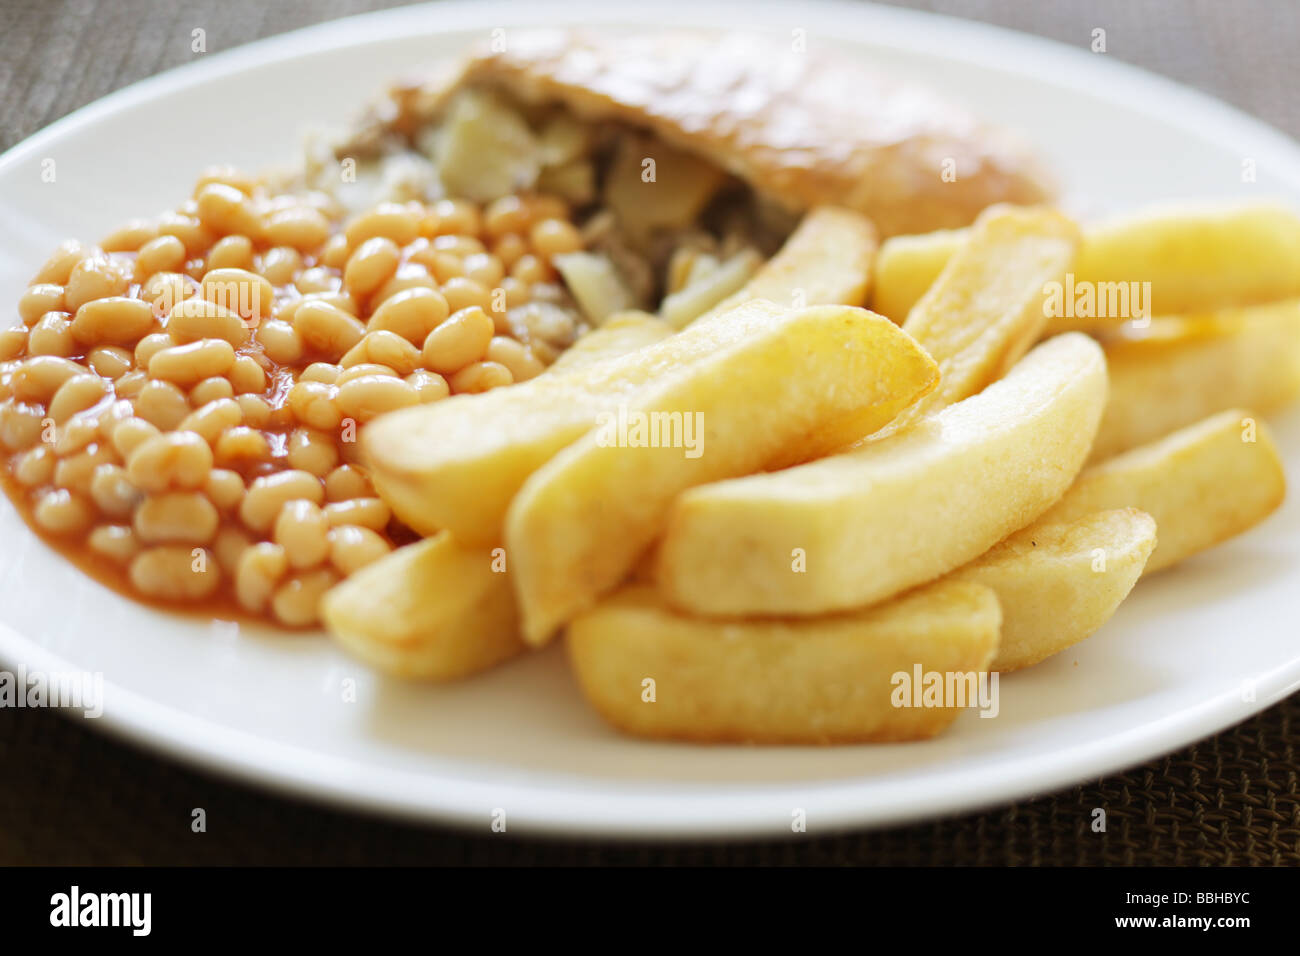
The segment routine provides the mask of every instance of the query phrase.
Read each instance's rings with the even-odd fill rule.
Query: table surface
[[[1300,862],[1300,694],[1256,717],[1172,756],[1059,793],[988,812],[889,830],[814,836],[788,842],[673,845],[526,840],[510,835],[414,827],[281,799],[182,768],[104,738],[75,721],[47,711],[0,710],[0,864],[1013,864],[1295,865]],[[386,0],[6,0],[0,4],[0,152],[74,109],[122,86],[188,60],[190,31],[202,26],[211,51],[356,12],[398,5]],[[1173,6],[1161,0],[1084,0],[1046,4],[1004,0],[911,0],[896,5],[966,16],[1085,47],[1095,27],[1106,28],[1109,54],[1200,88],[1300,137],[1300,97],[1294,90],[1293,40],[1300,35],[1300,5],[1286,0],[1190,0]],[[192,810],[206,810],[207,833],[191,832]],[[1106,810],[1106,832],[1091,831],[1094,809]]]

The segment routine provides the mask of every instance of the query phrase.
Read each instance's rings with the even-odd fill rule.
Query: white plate
[[[710,747],[648,743],[616,736],[583,705],[560,657],[553,651],[447,689],[401,685],[369,674],[322,638],[248,631],[234,638],[200,623],[144,609],[82,576],[28,532],[5,500],[0,511],[0,656],[9,667],[103,671],[105,716],[89,725],[246,780],[348,805],[487,830],[494,808],[504,809],[510,831],[679,836],[789,833],[795,808],[806,810],[809,831],[920,818],[1042,793],[1149,759],[1245,719],[1300,686],[1295,596],[1300,590],[1300,506],[1293,501],[1260,529],[1140,586],[1102,633],[1044,665],[1002,680],[1000,717],[989,720],[967,712],[941,739],[919,744],[825,749]],[[666,13],[664,2],[633,9],[603,3],[437,4],[340,21],[215,55],[123,90],[60,121],[0,159],[0,301],[12,303],[42,258],[64,236],[93,239],[129,217],[159,212],[183,198],[200,168],[217,161],[255,167],[292,158],[301,128],[346,117],[391,76],[426,59],[455,53],[493,28],[562,23],[672,24],[807,30],[811,54],[830,36],[868,60],[925,79],[991,117],[1021,127],[1042,145],[1073,192],[1098,205],[1121,207],[1172,196],[1300,196],[1300,146],[1262,124],[1189,90],[1097,55],[970,23],[856,4],[731,8],[697,0]],[[1300,416],[1276,423],[1292,475],[1300,475]],[[1243,157],[1256,161],[1258,183],[1239,182]],[[45,159],[55,160],[56,182],[41,182]],[[1242,700],[1246,680],[1254,680],[1255,700]],[[356,703],[343,699],[348,681],[355,681]]]

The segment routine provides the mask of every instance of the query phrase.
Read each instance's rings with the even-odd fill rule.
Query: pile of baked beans
[[[64,242],[39,271],[18,304],[22,324],[0,333],[0,443],[6,451],[5,486],[31,524],[61,544],[88,548],[104,572],[148,599],[204,605],[223,599],[288,626],[313,625],[321,596],[342,578],[389,552],[404,536],[358,461],[356,431],[379,414],[456,394],[480,392],[536,376],[577,336],[580,323],[552,267],[551,257],[583,247],[563,201],[547,196],[507,196],[484,207],[461,201],[382,203],[348,221],[330,195],[311,191],[277,193],[228,169],[201,178],[191,200],[155,221],[134,221],[94,247]]]

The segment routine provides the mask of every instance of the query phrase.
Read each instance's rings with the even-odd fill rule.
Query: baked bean
[[[499,287],[504,294],[504,300],[507,310],[526,304],[532,297],[531,284],[507,275],[501,282]]]
[[[289,246],[277,246],[268,251],[262,258],[259,274],[274,286],[288,286],[301,270],[303,266],[302,258],[296,250]]]
[[[262,432],[245,425],[228,429],[219,437],[213,450],[215,462],[223,466],[267,462],[271,460],[272,452],[268,439]]]
[[[530,379],[544,371],[545,367],[529,349],[526,345],[510,337],[495,336],[489,344],[486,354],[487,359],[505,366],[510,371],[513,381],[520,382]]]
[[[154,356],[160,352],[175,345],[175,340],[167,332],[157,332],[144,337],[136,344],[133,357],[137,367],[147,370],[149,364]]]
[[[129,458],[134,451],[147,441],[156,437],[161,434],[158,428],[141,418],[131,417],[121,422],[113,431],[111,441],[118,454],[125,459]]]
[[[27,288],[18,303],[18,312],[26,326],[32,326],[47,312],[64,312],[64,290],[62,286],[50,283],[38,283]]]
[[[166,319],[166,329],[176,343],[183,344],[207,338],[221,338],[237,348],[246,342],[249,337],[249,331],[239,314],[207,300],[195,297],[186,299],[173,306]]]
[[[384,413],[417,404],[418,397],[413,387],[400,379],[392,376],[371,374],[353,379],[339,386],[335,402],[343,414],[363,424]]]
[[[371,496],[375,493],[369,480],[363,470],[351,465],[342,465],[332,470],[325,477],[325,490],[327,501],[337,502],[349,499]]]
[[[303,271],[294,284],[296,289],[304,295],[340,292],[343,285],[341,272],[332,267],[324,266],[317,266]]]
[[[231,268],[241,270],[250,270],[253,266],[253,244],[246,235],[228,235],[215,243],[208,254],[205,265],[208,270],[219,270]]]
[[[252,428],[257,429],[266,427],[272,418],[272,410],[269,404],[260,396],[244,394],[235,396],[235,400],[240,408],[244,424]]]
[[[24,360],[12,373],[11,384],[16,398],[25,401],[48,402],[60,386],[69,379],[84,372],[83,367],[68,359],[55,356],[34,356]]]
[[[348,525],[355,525],[365,527],[377,532],[382,532],[387,526],[391,518],[391,509],[378,497],[358,497],[345,500],[333,502],[324,506],[324,513],[329,524],[333,527]]]
[[[62,424],[74,415],[92,407],[113,394],[111,383],[93,373],[73,375],[63,383],[55,393],[48,404],[48,415],[57,424]]]
[[[331,237],[322,248],[320,255],[320,262],[327,268],[341,271],[346,264],[351,250],[345,236],[340,234]]]
[[[138,250],[157,235],[157,225],[142,219],[135,219],[128,222],[104,238],[100,243],[100,247],[109,252],[134,252]]]
[[[294,315],[294,328],[307,346],[336,359],[353,347],[365,333],[365,327],[361,322],[338,307],[321,301],[303,302]]]
[[[435,252],[431,254],[429,267],[436,280],[444,285],[454,279],[464,278],[465,270],[463,258],[444,252]]]
[[[75,240],[68,240],[59,244],[51,256],[42,266],[33,280],[33,284],[56,284],[62,286],[66,284],[74,267],[81,261],[90,255],[91,251]]]
[[[175,429],[191,410],[186,395],[176,386],[163,380],[150,380],[141,389],[135,400],[136,414],[163,430]]]
[[[249,327],[253,326],[271,315],[274,305],[275,292],[270,282],[256,273],[240,268],[215,268],[205,274],[201,282],[200,293],[208,301],[216,304],[240,316]]]
[[[436,253],[450,254],[463,260],[473,255],[485,253],[486,249],[482,242],[472,236],[464,235],[439,235],[432,241],[431,246]]]
[[[397,294],[417,288],[436,290],[437,283],[426,267],[414,263],[408,263],[399,267],[398,271],[371,296],[369,303],[372,310]]]
[[[496,199],[487,206],[483,214],[483,229],[492,239],[499,239],[509,233],[525,234],[532,225],[532,213],[517,196],[507,196]]]
[[[115,384],[116,393],[121,398],[134,400],[148,381],[147,371],[137,369],[122,376]]]
[[[184,243],[173,235],[162,235],[148,241],[139,250],[136,260],[136,277],[142,281],[159,273],[181,271],[186,261],[186,249]]]
[[[154,326],[155,318],[150,304],[140,299],[116,295],[105,298],[98,298],[78,307],[71,324],[71,332],[78,342],[90,345],[106,344],[132,346]]]
[[[433,210],[432,235],[447,234],[477,234],[484,229],[483,215],[475,204],[465,200],[451,199],[443,199],[435,203]]]
[[[248,612],[259,613],[264,609],[277,584],[288,570],[288,560],[283,548],[270,542],[261,542],[250,547],[239,558],[235,574],[235,589],[237,600]]]
[[[330,436],[312,429],[298,428],[289,434],[287,444],[287,460],[291,467],[308,472],[318,477],[324,478],[334,470],[339,458],[337,446]]]
[[[199,256],[208,250],[216,240],[216,236],[191,215],[175,212],[164,214],[159,221],[159,235],[172,235],[183,243],[188,257]]]
[[[130,562],[129,577],[134,587],[146,596],[162,600],[176,601],[204,599],[212,595],[220,584],[220,570],[211,553],[203,548],[195,548],[185,545],[165,545],[142,550]]]
[[[252,195],[255,185],[253,179],[233,166],[224,165],[210,167],[204,170],[196,182],[193,193],[194,198],[198,196],[205,186],[215,183],[232,187],[247,195]]]
[[[447,397],[450,393],[450,388],[445,378],[438,373],[421,369],[410,374],[404,380],[416,390],[418,399],[421,404],[428,403]]]
[[[481,361],[467,366],[451,376],[449,383],[453,391],[458,394],[466,393],[475,394],[487,391],[491,389],[512,384],[513,378],[508,368],[498,362],[490,361]]]
[[[29,338],[28,329],[15,327],[0,332],[0,361],[9,362],[19,357],[27,349]],[[0,393],[0,398],[7,397]]]
[[[120,563],[126,563],[138,553],[140,545],[132,527],[122,525],[101,525],[93,530],[89,536],[88,543],[91,549],[103,556]]]
[[[133,526],[139,539],[146,543],[175,543],[206,544],[215,536],[219,521],[219,514],[211,502],[199,492],[169,492],[145,498],[134,513]]]
[[[305,252],[317,249],[329,238],[329,221],[317,210],[304,205],[274,212],[268,219],[264,229],[264,236],[268,242]]]
[[[319,506],[309,500],[297,499],[285,503],[276,518],[272,534],[273,540],[283,548],[291,568],[297,570],[313,567],[323,562],[329,556],[330,546],[327,536],[329,526]]]
[[[455,312],[429,334],[423,345],[423,357],[426,368],[445,375],[456,372],[483,356],[495,332],[495,325],[480,307],[472,306]]]
[[[447,300],[438,292],[431,289],[416,288],[401,292],[386,300],[376,309],[368,324],[369,330],[392,332],[415,344],[422,344],[429,333],[448,317],[449,311]]]
[[[99,439],[98,423],[92,416],[79,415],[72,418],[57,429],[57,437],[54,443],[54,450],[58,456],[72,456]]]
[[[502,263],[496,256],[486,253],[477,253],[465,257],[463,265],[465,278],[475,282],[487,289],[497,286],[505,276],[505,269]]]
[[[192,277],[179,272],[161,272],[152,276],[145,282],[140,291],[141,299],[149,304],[155,318],[161,321],[165,320],[175,305],[198,294],[199,285]]]
[[[40,406],[19,404],[10,401],[0,406],[0,443],[12,451],[21,451],[34,447],[42,437],[44,412]]]
[[[292,324],[299,308],[308,302],[322,302],[335,306],[350,315],[356,317],[358,310],[356,300],[348,293],[340,291],[324,291],[309,293],[283,303],[279,308],[278,316],[281,320]]]
[[[575,226],[565,219],[549,218],[537,222],[530,231],[529,236],[533,248],[541,258],[548,260],[557,255],[578,251],[583,248],[582,238]]]
[[[90,485],[90,497],[103,513],[111,517],[125,517],[130,515],[136,506],[143,498],[143,494],[130,480],[126,470],[118,464],[104,463],[97,466],[93,474]]]
[[[112,450],[106,446],[92,445],[85,449],[62,459],[55,468],[54,483],[57,487],[64,488],[88,499],[91,495],[95,470],[102,465],[114,463]]]
[[[215,468],[209,472],[203,486],[204,494],[222,511],[233,511],[239,504],[243,497],[245,489],[243,481],[237,472],[225,469]]]
[[[87,352],[87,364],[98,374],[113,381],[117,379],[132,369],[133,361],[132,354],[123,348],[115,346],[98,346]]]
[[[251,199],[237,188],[223,183],[213,182],[202,187],[196,195],[198,219],[204,227],[218,235],[237,234],[256,238],[261,232],[260,218],[255,211]]]
[[[395,370],[387,366],[371,362],[367,362],[351,366],[342,370],[334,382],[335,385],[340,386],[357,378],[369,375],[380,375],[394,377],[399,377]]]
[[[453,278],[442,285],[441,292],[448,305],[449,310],[453,313],[472,307],[477,307],[485,311],[491,308],[491,293],[487,288],[468,278]]]
[[[342,525],[329,531],[328,536],[330,561],[343,576],[348,576],[388,554],[393,549],[383,537],[371,529],[354,525]]]
[[[400,252],[394,241],[383,236],[365,240],[349,257],[343,275],[344,286],[353,296],[364,297],[376,290],[394,275],[400,262]]]
[[[271,319],[261,323],[256,332],[256,337],[268,358],[280,365],[295,365],[303,356],[304,346],[302,339],[289,323],[278,319]]]
[[[380,237],[389,239],[400,246],[412,242],[419,235],[419,218],[416,213],[401,205],[389,202],[382,202],[353,220],[347,227],[345,233],[349,245],[355,248],[372,238]]]
[[[239,562],[245,552],[255,543],[244,531],[234,526],[222,526],[217,532],[213,542],[212,549],[224,576],[233,578],[237,572]]]
[[[229,372],[229,379],[234,391],[240,394],[257,393],[263,392],[267,386],[266,374],[262,367],[252,355],[237,355]]]
[[[510,276],[532,284],[551,282],[555,277],[555,270],[546,261],[533,254],[529,253],[520,257],[512,266],[510,270]]]
[[[379,330],[367,333],[356,346],[341,358],[340,363],[344,368],[369,363],[385,366],[400,375],[406,375],[420,367],[422,360],[421,350],[404,338],[392,332]]]
[[[338,580],[338,575],[330,568],[320,568],[291,575],[276,589],[271,599],[271,609],[277,620],[284,625],[292,627],[307,627],[317,622],[319,605],[324,595]]]
[[[299,382],[318,382],[328,384],[335,384],[341,372],[340,366],[324,362],[314,362],[307,366],[298,377]]]
[[[57,461],[57,457],[52,449],[47,445],[40,445],[17,456],[13,464],[13,474],[18,482],[30,488],[50,483],[52,479]]]
[[[317,505],[323,502],[324,490],[320,479],[305,471],[293,469],[257,478],[248,488],[240,505],[239,514],[243,523],[253,531],[265,533],[270,530],[280,510],[286,502],[296,499],[303,499]]]
[[[67,281],[64,295],[66,310],[74,313],[84,304],[96,299],[124,296],[128,290],[132,276],[125,271],[119,263],[103,255],[95,255],[78,262],[72,269]]]
[[[188,393],[188,400],[192,406],[198,408],[210,402],[222,399],[233,399],[235,392],[228,378],[214,376],[203,380],[192,387]]]
[[[165,380],[183,387],[190,387],[207,378],[224,375],[230,372],[235,362],[234,348],[225,339],[203,339],[183,345],[176,345],[160,350],[149,358],[148,371],[152,378]]]
[[[242,412],[239,405],[230,397],[221,397],[205,404],[187,416],[179,425],[179,430],[196,433],[210,446],[214,445],[224,431],[242,424]]]
[[[526,242],[518,233],[507,233],[496,240],[491,250],[503,267],[508,270],[520,257],[530,250]]]
[[[134,409],[130,402],[119,398],[110,404],[97,418],[97,427],[100,435],[107,441],[111,442],[119,425],[125,421],[134,418]]]
[[[94,508],[83,498],[65,489],[53,489],[41,495],[33,510],[33,518],[41,528],[54,534],[63,535],[83,532],[92,524],[94,517]]]
[[[191,431],[168,431],[146,439],[126,454],[127,473],[133,485],[148,493],[160,492],[172,487],[183,489],[196,489],[202,487],[213,464],[213,452],[202,436]]]
[[[26,349],[29,355],[50,355],[65,357],[73,355],[78,349],[67,313],[59,312],[49,312],[40,318],[27,333]],[[24,331],[15,328],[14,332]]]

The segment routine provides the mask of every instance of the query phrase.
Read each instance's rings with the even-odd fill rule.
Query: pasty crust
[[[842,53],[820,49],[798,52],[772,38],[750,34],[655,33],[630,35],[576,30],[509,31],[502,51],[481,50],[470,57],[456,75],[394,89],[383,121],[389,130],[405,131],[434,115],[449,93],[466,84],[499,88],[529,103],[558,102],[588,121],[615,121],[651,130],[669,144],[700,154],[783,204],[798,209],[821,204],[843,205],[870,216],[884,236],[968,225],[984,207],[999,201],[1030,204],[1050,199],[1054,191],[1026,146],[1006,132],[989,126],[923,88],[873,72]]]

